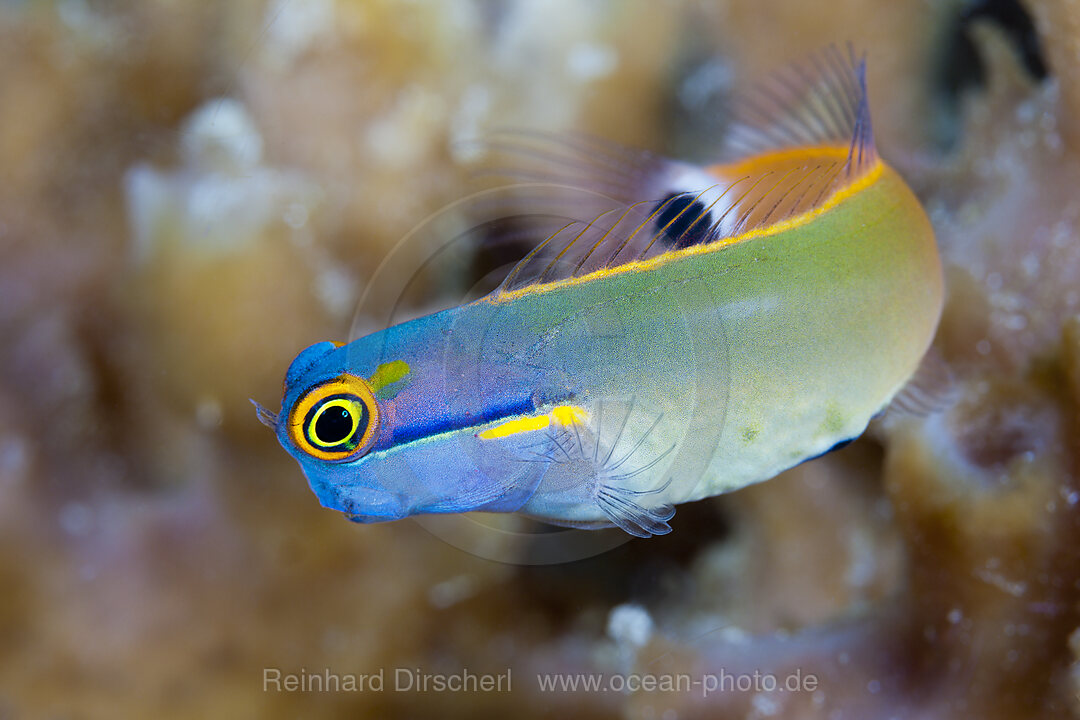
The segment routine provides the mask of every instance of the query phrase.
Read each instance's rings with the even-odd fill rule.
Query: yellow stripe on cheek
[[[562,425],[571,425],[577,423],[584,423],[588,417],[587,413],[580,407],[572,406],[557,406],[547,414],[536,417],[516,419],[505,422],[478,434],[481,439],[499,439],[526,432],[547,428],[553,420]]]
[[[498,439],[521,433],[547,428],[550,423],[548,416],[542,416],[508,421],[478,434],[481,439]]]

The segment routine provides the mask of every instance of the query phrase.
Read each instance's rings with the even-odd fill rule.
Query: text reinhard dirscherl
[[[614,692],[618,693],[659,692],[663,693],[696,692],[705,696],[720,692],[812,692],[818,688],[818,677],[798,670],[782,676],[756,670],[751,673],[735,674],[721,671],[698,676],[682,673],[659,674],[647,673],[613,674],[589,673],[545,673],[536,675],[537,689],[541,692]],[[509,667],[503,672],[477,673],[466,668],[450,673],[431,673],[418,668],[397,667],[365,674],[339,673],[326,668],[320,671],[310,671],[305,668],[289,672],[276,668],[264,668],[262,682],[263,692],[437,692],[512,692],[512,673]]]
[[[397,667],[389,673],[384,669],[368,674],[339,673],[326,668],[321,671],[309,671],[303,668],[293,672],[285,672],[278,668],[263,668],[263,691],[286,692],[509,692],[511,688],[511,668],[501,673],[476,673],[465,668],[455,673],[430,673],[417,668]]]

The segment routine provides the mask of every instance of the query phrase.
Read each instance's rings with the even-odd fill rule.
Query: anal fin
[[[882,414],[887,420],[902,417],[925,417],[942,412],[956,400],[958,391],[953,374],[948,364],[937,350],[931,347],[924,356],[914,374],[894,397]]]

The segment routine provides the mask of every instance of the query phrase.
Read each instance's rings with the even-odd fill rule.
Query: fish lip
[[[351,520],[362,523],[374,523],[401,519],[413,514],[406,499],[399,494],[379,488],[361,487],[345,488],[337,487],[331,482],[325,486],[309,477],[309,484],[323,507],[344,513]]]
[[[371,512],[371,508],[365,508],[366,512],[360,513],[350,509],[335,508],[345,513],[351,521],[363,524],[370,524],[400,520],[413,514],[401,500],[402,499],[395,496],[393,507],[384,506],[377,508],[375,512]]]
[[[361,524],[373,524],[393,521],[405,516],[398,517],[375,515],[369,515],[347,514],[349,521]]]

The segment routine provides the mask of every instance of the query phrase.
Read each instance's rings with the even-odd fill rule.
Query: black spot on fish
[[[657,204],[656,209],[662,208],[654,220],[657,231],[661,233],[661,240],[671,247],[686,247],[704,242],[708,237],[711,221],[704,204],[691,195],[683,194],[672,194]]]

